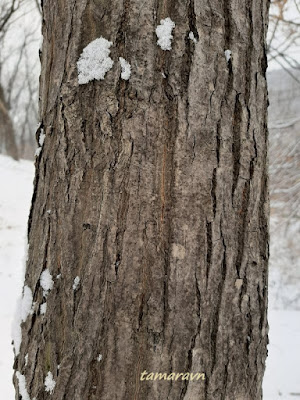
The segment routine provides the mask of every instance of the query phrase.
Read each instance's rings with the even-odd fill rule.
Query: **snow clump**
[[[40,147],[42,147],[44,143],[45,138],[45,134],[43,130],[42,128],[42,130],[39,137],[39,143]]]
[[[231,50],[225,50],[225,55],[227,63],[228,62],[231,60],[231,56],[232,54]]]
[[[38,157],[39,157],[40,153],[41,153],[42,147],[38,147],[35,152],[35,156]]]
[[[173,38],[172,31],[175,27],[175,23],[168,17],[164,19],[163,18],[160,22],[160,26],[159,24],[156,29],[156,34],[158,38],[157,44],[161,47],[162,50],[167,51],[165,50],[170,50],[172,49],[171,44]]]
[[[33,296],[31,289],[26,285],[25,285],[23,290],[23,294],[21,304],[21,318],[22,322],[25,322],[29,314],[32,314],[32,310]]]
[[[50,393],[51,394],[52,394],[56,385],[56,383],[53,378],[53,374],[49,371],[45,379],[44,386],[45,384],[45,391]]]
[[[121,78],[124,80],[129,80],[129,79],[131,75],[131,66],[124,58],[120,57],[119,58],[119,63],[120,61],[122,71],[121,72]]]
[[[191,40],[195,43],[197,43],[197,39],[195,37],[193,32],[191,30],[189,34],[189,39]]]
[[[40,283],[44,291],[43,293],[45,297],[51,289],[52,291],[54,284],[54,280],[53,282],[52,276],[49,270],[50,269],[45,269],[42,273],[40,279]]]
[[[112,59],[109,56],[110,52],[110,48],[113,43],[109,41],[102,37],[101,37],[89,43],[83,50],[81,54],[77,63],[78,73],[78,84],[85,84],[95,79],[98,80],[103,80],[106,74],[112,67],[114,63]]]
[[[42,314],[42,315],[46,313],[47,307],[47,303],[46,302],[42,304],[41,303],[40,310],[40,314]]]
[[[74,280],[73,286],[73,290],[76,291],[79,285],[80,281],[80,279],[78,275]]]
[[[29,395],[27,391],[26,384],[25,376],[23,375],[18,371],[16,372],[16,376],[18,380],[19,393],[20,393],[22,400],[30,400],[30,399]]]
[[[29,314],[32,314],[33,298],[31,289],[27,286],[24,286],[22,296],[18,300],[14,318],[12,326],[12,338],[14,345],[15,355],[18,356],[20,349],[22,338],[22,334],[21,323],[26,321]]]

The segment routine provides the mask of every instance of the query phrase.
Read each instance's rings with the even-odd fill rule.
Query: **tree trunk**
[[[40,95],[41,120],[46,136],[44,145],[36,163],[35,186],[28,228],[29,246],[25,283],[33,291],[34,311],[22,325],[23,338],[20,352],[15,362],[15,369],[25,377],[30,399],[117,400],[205,400],[254,400],[262,398],[262,381],[267,350],[268,197],[267,178],[267,105],[265,39],[267,27],[268,1],[264,0],[217,0],[163,1],[115,0],[61,0],[43,2],[43,28],[44,38]],[[110,53],[115,65],[103,79],[79,86],[76,63],[84,47],[100,36],[113,42]],[[156,28],[165,17],[170,17],[175,23],[171,50],[164,51],[157,45]],[[149,373],[205,373],[205,380],[178,379],[152,380]],[[50,271],[55,285],[48,295],[43,293],[39,277],[46,268]],[[121,80],[118,57],[123,57],[132,65],[130,81]],[[44,381],[50,370],[56,383],[52,395],[45,391]],[[46,314],[40,314],[39,305],[47,301]],[[19,386],[16,375],[14,380],[18,400]],[[192,31],[197,42],[188,38]],[[76,276],[81,279],[76,289]]]
[[[12,157],[13,159],[17,160],[19,159],[18,154],[18,150],[15,138],[15,133],[13,125],[11,118],[9,114],[9,108],[7,103],[5,100],[3,89],[0,84],[0,150],[5,153]]]

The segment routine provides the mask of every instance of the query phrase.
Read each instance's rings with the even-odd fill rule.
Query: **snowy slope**
[[[32,185],[34,169],[32,162],[24,161],[16,162],[8,157],[0,155],[0,181],[1,185],[0,194],[0,327],[0,384],[1,398],[7,400],[14,400],[14,390],[11,382],[12,378],[13,353],[11,343],[11,325],[16,303],[16,298],[20,295],[23,282],[23,262],[25,247],[26,227],[32,192]]]
[[[300,320],[300,311],[278,310],[269,310],[269,322],[270,328],[269,337],[270,343],[268,347],[269,355],[267,359],[266,370],[264,380],[264,393],[263,400],[300,400],[299,358]]]

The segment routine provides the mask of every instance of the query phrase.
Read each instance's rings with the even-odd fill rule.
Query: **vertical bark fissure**
[[[226,50],[231,48],[232,24],[231,1],[232,0],[223,0],[223,5],[225,24],[224,26],[225,30],[224,41]]]
[[[188,120],[189,107],[187,94],[188,90],[191,69],[195,48],[195,43],[189,37],[189,33],[193,32],[195,39],[198,40],[199,36],[196,25],[196,19],[194,7],[194,0],[190,0],[188,6],[187,12],[188,16],[188,22],[189,30],[185,36],[185,50],[184,55],[182,59],[181,70],[182,83],[181,88],[181,96],[186,98],[186,116]]]
[[[189,3],[188,15],[189,21],[189,28],[191,33],[192,31],[196,40],[199,40],[199,36],[197,28],[197,20],[195,10],[195,3],[194,5],[195,0],[190,0]]]
[[[187,366],[185,369],[185,373],[191,373],[192,371],[193,357],[193,352],[196,344],[196,340],[200,333],[201,327],[201,316],[200,312],[201,306],[201,296],[199,288],[197,276],[196,271],[195,272],[195,284],[197,304],[197,318],[199,319],[196,331],[194,335],[192,336],[189,349],[188,351]],[[182,387],[179,400],[184,400],[188,387],[189,383],[188,379],[187,381],[184,381],[183,387]]]
[[[225,285],[226,279],[227,270],[226,257],[226,249],[225,240],[221,232],[223,251],[223,257],[221,265],[221,277],[219,281],[218,289],[216,294],[217,298],[214,307],[214,312],[212,318],[212,322],[211,337],[210,339],[212,344],[211,351],[211,369],[210,374],[212,374],[216,365],[216,359],[217,359],[216,355],[218,344],[217,342],[219,326],[219,321],[221,309],[221,304]]]
[[[238,211],[239,215],[238,222],[238,247],[236,261],[236,266],[237,276],[240,277],[240,273],[241,265],[244,255],[245,256],[244,252],[245,248],[245,242],[247,238],[247,231],[248,213],[248,209],[250,198],[251,182],[250,180],[244,183],[244,187],[242,193],[242,200],[240,208]]]
[[[248,108],[249,104],[251,92],[251,86],[253,78],[252,66],[253,54],[254,43],[253,42],[253,37],[254,33],[253,28],[253,16],[252,14],[253,0],[247,0],[246,5],[248,13],[249,27],[248,33],[249,41],[248,49],[246,54],[245,75],[246,80],[245,95],[245,101]]]
[[[209,276],[211,263],[213,250],[212,235],[212,223],[207,221],[206,224],[206,289],[208,286],[209,280]]]
[[[212,181],[212,185],[211,194],[213,202],[213,212],[214,218],[216,217],[217,201],[216,193],[217,183],[217,168],[214,168],[213,172]]]
[[[234,198],[235,190],[239,179],[241,148],[241,133],[242,111],[242,107],[240,102],[238,93],[235,100],[234,116],[233,125],[233,140],[232,144],[233,166],[233,173],[232,194],[232,198]]]
[[[33,391],[32,390],[32,387],[35,375],[35,373],[38,363],[39,357],[38,359],[39,353],[39,349],[37,349],[37,353],[36,353],[34,361],[34,365],[32,369],[32,376],[31,378],[28,387],[29,385],[29,392]]]

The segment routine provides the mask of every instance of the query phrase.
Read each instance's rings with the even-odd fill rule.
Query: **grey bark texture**
[[[43,5],[43,44],[40,95],[41,120],[46,136],[43,148],[36,162],[37,171],[28,228],[29,248],[25,282],[34,292],[35,311],[22,325],[23,338],[20,353],[15,362],[15,369],[24,374],[30,399],[77,400],[256,400],[262,398],[262,381],[267,350],[267,291],[268,249],[267,104],[265,39],[267,28],[268,0],[194,0],[188,1],[92,0],[46,0]],[[101,36],[113,42],[111,56],[116,63],[103,80],[78,86],[76,63],[85,45]],[[206,381],[140,381],[143,370],[150,372],[205,372]],[[163,51],[157,44],[155,30],[161,19],[169,17],[176,23],[171,51]],[[55,285],[48,295],[46,315],[40,315],[38,309],[44,298],[39,276],[48,267]],[[129,81],[120,80],[119,56],[131,63],[132,73]],[[57,383],[52,394],[45,391],[44,380],[49,370]],[[232,59],[227,63],[224,52],[231,49]],[[72,287],[76,276],[81,277],[78,289]],[[197,43],[188,38],[190,32],[194,33]],[[18,397],[18,381],[15,376],[14,381]]]

